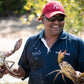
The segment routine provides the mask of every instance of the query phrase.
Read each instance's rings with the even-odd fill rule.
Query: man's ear
[[[44,16],[41,16],[42,22],[44,25]]]

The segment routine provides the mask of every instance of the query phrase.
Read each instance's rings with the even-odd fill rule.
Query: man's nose
[[[55,23],[59,23],[59,21],[57,19],[53,22]]]

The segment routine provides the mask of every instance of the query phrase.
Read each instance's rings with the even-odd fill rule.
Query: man
[[[46,75],[49,73],[55,70],[56,70],[60,69],[58,65],[58,60],[57,62],[58,56],[58,54],[61,49],[63,53],[66,49],[67,50],[64,60],[71,64],[76,71],[80,71],[79,73],[84,71],[84,43],[81,39],[70,34],[69,34],[63,30],[64,25],[64,21],[65,17],[67,17],[64,11],[62,4],[56,1],[50,1],[52,2],[48,2],[44,7],[42,11],[42,14],[39,20],[42,20],[44,26],[44,30],[42,30],[42,32],[36,35],[29,38],[26,43],[22,54],[18,64],[18,68],[14,68],[16,69],[12,70],[18,74],[17,77],[22,78],[23,80],[28,77],[29,77],[29,83],[27,84],[65,84],[64,80],[62,78],[61,74],[58,76],[54,82],[53,81],[57,73],[53,73],[49,75]],[[71,80],[65,77],[65,80],[67,84],[73,84]],[[13,76],[15,75],[11,74],[9,74]]]

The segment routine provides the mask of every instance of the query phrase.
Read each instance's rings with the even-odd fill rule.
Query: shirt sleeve
[[[84,72],[84,41],[80,39],[79,45],[79,49],[78,53],[79,51],[78,60],[78,70],[82,72]]]
[[[29,39],[28,39],[23,50],[22,54],[18,63],[25,71],[26,73],[25,77],[21,80],[23,80],[29,76],[30,70],[29,63],[27,57],[27,50],[29,46]]]

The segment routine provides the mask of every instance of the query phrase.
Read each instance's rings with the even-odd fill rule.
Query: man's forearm
[[[14,74],[9,72],[10,75],[14,77],[21,78],[25,77],[25,73],[26,74],[24,70],[21,66],[17,66],[19,67],[13,69],[12,72],[13,70]]]

